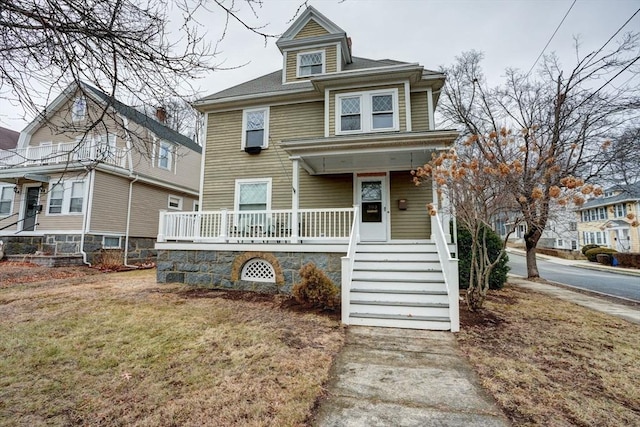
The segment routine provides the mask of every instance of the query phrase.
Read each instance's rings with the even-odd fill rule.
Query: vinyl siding
[[[155,238],[158,232],[159,210],[166,210],[169,212],[178,212],[173,209],[168,209],[168,199],[169,195],[183,198],[182,211],[193,212],[193,203],[196,199],[184,194],[137,182],[133,186],[132,206],[130,230],[130,235],[137,237],[150,237]]]
[[[325,73],[333,73],[337,71],[337,50],[336,45],[330,45],[328,46],[288,51],[287,51],[286,74],[286,82],[291,82],[299,80],[308,79],[308,77],[302,77],[298,78],[296,77],[297,71],[297,54],[302,53],[323,50],[325,51],[325,59],[326,63],[325,68]]]
[[[432,201],[432,193],[431,184],[426,182],[419,186],[414,185],[410,172],[390,172],[390,193],[391,239],[429,239],[431,234],[431,219],[426,209],[426,205]],[[407,199],[408,209],[403,211],[398,209],[398,199]]]
[[[48,214],[48,204],[49,192],[51,185],[56,183],[62,178],[65,182],[65,188],[68,181],[84,181],[85,189],[85,193],[83,203],[86,209],[87,203],[86,197],[88,193],[89,177],[87,173],[66,173],[64,176],[60,175],[52,175],[48,185],[45,184],[46,193],[40,194],[40,198],[38,203],[42,205],[42,212],[36,217],[39,224],[36,228],[37,231],[58,230],[81,230],[82,228],[84,213],[64,214],[57,214],[52,215]]]
[[[302,169],[300,172],[300,208],[305,209],[338,208],[348,208],[352,207],[354,202],[353,195],[353,174],[327,175],[312,176]]]
[[[91,214],[90,228],[92,232],[103,232],[124,233],[126,230],[126,226],[129,184],[130,180],[123,177],[102,173],[96,173],[94,183],[94,187],[93,204]]]
[[[400,128],[400,133],[406,131],[406,115],[405,92],[405,87],[401,84],[396,85],[388,85],[358,88],[339,90],[330,90],[329,95],[329,136],[336,136],[336,114],[335,116],[336,108],[336,95],[344,93],[363,92],[390,89],[398,89],[399,126]],[[362,120],[366,119],[363,116]],[[415,131],[415,124],[413,128]]]
[[[323,113],[324,109],[322,101],[282,106],[270,107],[269,140],[269,148],[256,155],[250,155],[241,150],[242,126],[242,110],[217,113],[210,113],[208,122],[202,210],[234,209],[235,180],[251,178],[272,178],[272,209],[291,209],[291,182],[292,176],[291,163],[286,152],[277,146],[280,140],[298,138],[322,137],[324,133]],[[300,177],[306,172],[301,171]]]
[[[325,28],[318,24],[315,20],[311,19],[295,36],[294,39],[299,39],[311,37],[321,36],[329,33]]]
[[[427,100],[427,92],[414,92],[410,94],[411,98],[411,113],[412,131],[428,131],[429,129],[428,107]]]

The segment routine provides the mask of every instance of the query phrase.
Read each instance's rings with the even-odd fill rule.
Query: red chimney
[[[165,122],[166,124],[167,114],[166,109],[162,106],[160,106],[156,108],[156,117],[159,122],[164,124]]]

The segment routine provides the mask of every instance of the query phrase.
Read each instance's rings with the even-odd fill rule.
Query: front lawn
[[[253,425],[303,425],[311,413],[327,379],[332,360],[343,344],[344,333],[337,320],[326,316],[297,312],[282,308],[278,297],[254,295],[244,298],[233,292],[196,291],[181,285],[159,285],[155,283],[155,270],[121,273],[0,286],[0,425]]]
[[[640,426],[640,326],[632,323],[567,302],[508,284],[502,291],[490,291],[485,311],[476,316],[461,305],[461,331],[458,335],[458,341],[479,374],[485,388],[494,396],[516,426]]]

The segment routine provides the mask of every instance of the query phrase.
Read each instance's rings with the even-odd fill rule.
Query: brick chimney
[[[161,106],[160,106],[156,108],[156,119],[161,123],[165,124],[167,119],[167,113],[165,107]]]

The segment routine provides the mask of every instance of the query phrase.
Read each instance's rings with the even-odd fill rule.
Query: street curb
[[[635,271],[635,270],[623,268],[610,267],[598,265],[592,265],[575,262],[577,263],[565,264],[572,267],[582,268],[590,270],[614,273],[630,276],[636,276],[640,277],[640,270]],[[543,254],[536,253],[536,257],[539,258],[552,261],[557,260],[571,261],[575,261]],[[510,249],[512,250],[507,250],[507,254],[512,253],[517,255],[526,256],[526,252],[517,250]]]

